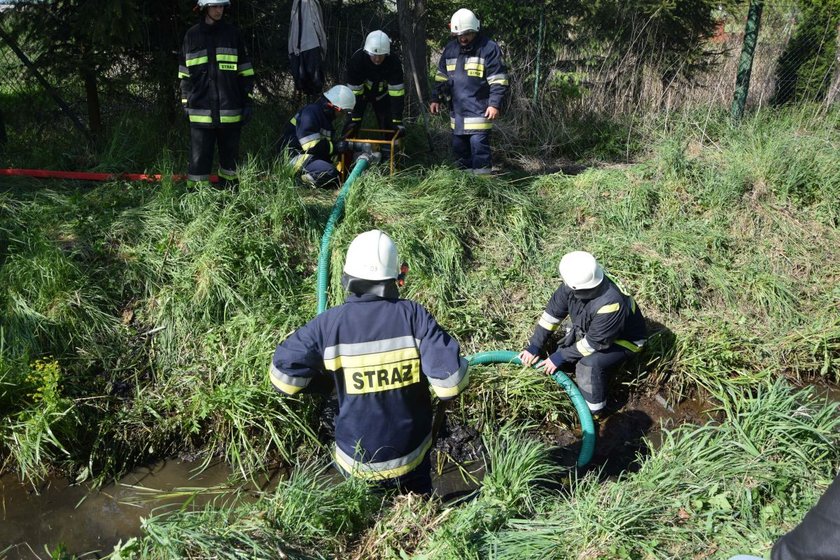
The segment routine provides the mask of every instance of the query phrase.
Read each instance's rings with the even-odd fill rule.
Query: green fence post
[[[753,59],[758,36],[764,0],[751,0],[746,23],[743,44],[739,62],[731,114],[734,121],[739,121],[743,114],[749,88]]]

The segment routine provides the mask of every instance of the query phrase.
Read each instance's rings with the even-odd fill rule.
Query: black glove
[[[405,136],[406,132],[406,128],[402,125],[395,125],[393,129],[396,133],[396,138],[401,138]]]
[[[348,142],[344,140],[340,140],[334,143],[334,153],[345,153],[351,151],[350,146]]]
[[[355,137],[359,130],[361,126],[361,122],[357,121],[353,121],[348,118],[348,120],[344,127],[342,136],[347,137]]]
[[[245,125],[250,122],[253,116],[253,108],[251,105],[247,105],[243,108],[241,120],[241,125]]]

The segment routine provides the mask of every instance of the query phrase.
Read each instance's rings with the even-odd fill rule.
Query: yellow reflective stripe
[[[485,123],[464,123],[464,130],[484,130],[493,128],[493,122],[487,122]]]
[[[376,463],[365,463],[353,460],[345,454],[336,446],[334,454],[335,461],[341,469],[355,477],[371,480],[396,478],[414,470],[422,461],[426,453],[431,446],[431,436],[428,436],[418,449],[407,455],[407,457],[414,456],[411,460],[399,466],[390,469],[384,468],[378,468]],[[400,459],[384,462],[387,463],[401,463]]]
[[[308,385],[310,381],[309,379],[301,378],[294,378],[283,373],[276,368],[272,362],[269,368],[269,377],[273,386],[284,393],[291,395],[298,393]],[[298,383],[296,385],[285,381],[287,381]]]
[[[465,70],[478,70],[482,72],[483,72],[485,68],[484,64],[474,63],[467,63],[463,66]]]
[[[216,58],[218,62],[231,62],[238,63],[238,55],[225,54],[221,54],[217,53]]]
[[[220,116],[220,122],[223,123],[232,123],[239,122],[243,119],[241,113],[240,115]]]
[[[179,70],[178,74],[178,78],[188,78],[191,76],[187,73],[181,72]]]
[[[189,115],[189,120],[190,122],[201,123],[212,123],[212,117],[210,116],[196,115]]]
[[[305,152],[313,148],[317,145],[320,140],[320,139],[308,142],[302,144],[302,148]]]
[[[438,82],[445,82],[449,80],[448,76],[439,72],[435,74],[435,81]]]
[[[208,63],[209,60],[207,56],[203,56],[201,57],[194,58],[192,59],[186,60],[186,66],[188,67]]]
[[[438,398],[450,398],[459,395],[466,387],[469,383],[469,370],[467,370],[460,382],[456,386],[450,387],[442,387],[432,384],[432,387],[435,393]],[[432,382],[431,377],[430,379],[430,385]]]
[[[419,358],[419,353],[416,347],[412,347],[380,352],[375,352],[367,354],[350,356],[346,355],[324,360],[324,365],[327,370],[334,371],[343,368],[369,368]]]
[[[640,347],[633,343],[624,339],[620,339],[613,342],[617,345],[627,349],[632,352],[637,353],[641,351],[641,347]]]
[[[584,338],[577,342],[576,347],[579,352],[584,356],[589,356],[596,351],[587,343],[586,338]]]
[[[399,90],[389,90],[388,92],[389,96],[396,97],[403,96],[405,95],[405,91],[406,90],[403,89]]]
[[[446,65],[446,67],[447,71],[453,71],[456,69],[456,65],[454,64],[450,65]]]
[[[615,303],[611,304],[605,305],[597,309],[596,314],[606,314],[616,312],[620,309],[620,303]]]
[[[550,323],[541,317],[538,322],[538,325],[543,328],[549,331],[556,331],[559,325],[560,324],[554,324]]]
[[[295,126],[297,125],[297,121],[296,117],[292,117],[290,120],[290,123]]]
[[[253,68],[248,68],[248,69],[240,71],[239,72],[240,75],[244,77],[251,76],[255,75],[255,72]]]
[[[509,85],[509,80],[506,78],[493,78],[487,80],[489,85],[505,85],[505,86]]]
[[[181,101],[183,105],[186,105],[188,103],[188,99],[186,98],[182,98]]]

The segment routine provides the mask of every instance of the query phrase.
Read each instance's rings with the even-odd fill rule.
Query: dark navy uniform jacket
[[[191,126],[201,128],[212,128],[241,126],[243,109],[249,104],[254,82],[254,71],[244,44],[236,27],[224,21],[209,25],[203,21],[187,30],[179,57],[179,73],[182,104],[187,112]]]
[[[356,105],[350,116],[352,122],[360,123],[363,117],[364,111],[368,102],[378,101],[386,96],[390,99],[390,107],[391,121],[395,124],[401,124],[404,109],[405,89],[402,65],[399,59],[391,54],[387,55],[382,63],[377,65],[372,62],[369,55],[361,48],[353,54],[348,63],[346,81],[348,86],[357,97]]]
[[[334,132],[333,123],[336,115],[334,109],[328,107],[326,98],[321,96],[316,102],[306,105],[292,117],[285,127],[281,140],[281,144],[319,159],[328,161],[333,153],[332,136]]]
[[[500,48],[495,42],[479,33],[467,48],[462,48],[456,38],[447,44],[440,58],[435,78],[436,86],[432,94],[432,102],[439,102],[446,94],[451,95],[451,126],[454,134],[473,134],[486,132],[492,129],[493,123],[483,116],[489,105],[501,109],[509,83]]]
[[[460,355],[460,346],[438,324],[424,306],[410,300],[386,299],[370,294],[349,296],[344,304],[327,310],[298,330],[276,348],[270,369],[270,377],[275,389],[290,395],[305,390],[316,376],[329,375],[334,378],[339,404],[335,433],[336,442],[335,461],[342,470],[355,476],[373,479],[384,479],[402,476],[418,466],[431,446],[432,410],[429,385],[440,399],[449,399],[461,393],[468,383],[468,363]]]
[[[588,300],[579,299],[571,288],[563,283],[554,293],[538,322],[534,333],[529,342],[528,351],[536,355],[540,353],[551,334],[556,331],[565,317],[569,316],[572,321],[576,342],[562,350],[563,357],[568,360],[575,360],[606,349],[615,344],[633,352],[638,352],[645,341],[647,334],[644,318],[634,299],[612,278],[606,275],[595,297]]]

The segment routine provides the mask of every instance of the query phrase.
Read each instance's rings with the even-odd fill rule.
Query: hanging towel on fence
[[[309,95],[321,94],[324,87],[324,79],[322,67],[323,54],[325,53],[327,42],[323,24],[322,8],[319,0],[294,0],[291,14],[288,48],[290,63],[290,68],[294,81],[296,90]]]

